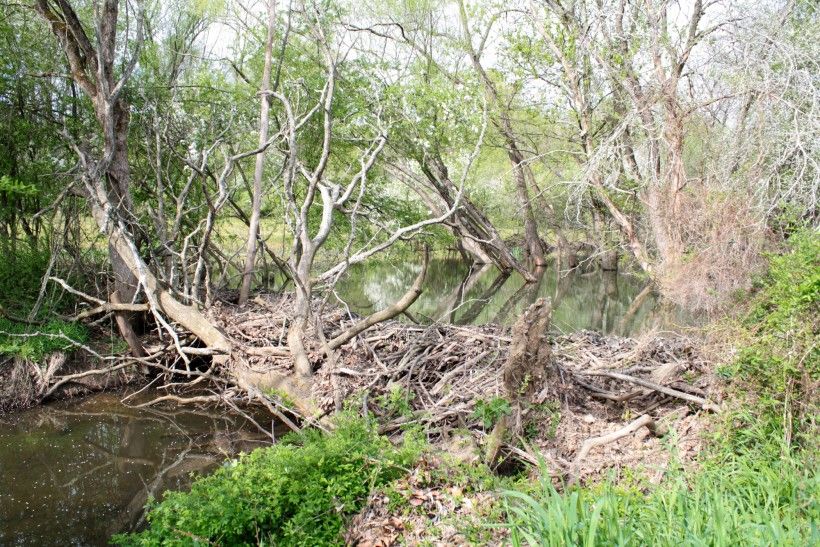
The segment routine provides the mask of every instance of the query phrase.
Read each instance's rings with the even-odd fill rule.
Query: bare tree
[[[239,304],[241,305],[247,302],[252,283],[257,249],[262,200],[262,181],[264,172],[265,150],[256,155],[253,181],[252,204],[248,233],[245,263],[239,297]],[[276,20],[276,0],[269,0],[267,5],[268,19],[264,58],[264,65],[260,90],[259,145],[261,148],[268,139],[269,125],[270,95],[273,40],[274,36]]]

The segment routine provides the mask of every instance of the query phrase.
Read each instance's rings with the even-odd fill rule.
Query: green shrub
[[[88,331],[83,325],[57,320],[52,320],[42,325],[29,325],[0,317],[0,354],[15,355],[37,362],[41,361],[46,355],[58,351],[65,351],[74,347],[73,342],[84,343],[88,337]]]
[[[148,515],[149,529],[138,534],[117,536],[114,541],[123,545],[191,545],[212,542],[229,546],[265,544],[286,545],[343,545],[340,531],[347,518],[361,508],[371,490],[401,476],[420,453],[420,442],[408,441],[399,449],[377,434],[373,422],[344,415],[337,422],[337,428],[329,435],[314,430],[290,437],[280,445],[257,450],[225,465],[213,474],[196,480],[190,492],[168,492],[162,502],[150,504]]]
[[[472,417],[480,421],[485,429],[489,429],[493,427],[496,422],[504,416],[509,415],[512,410],[510,403],[505,399],[501,397],[495,397],[489,400],[480,399],[476,401],[474,410]]]
[[[38,249],[28,244],[22,243],[16,247],[15,251],[0,259],[0,308],[21,316],[27,315],[37,298],[41,284],[49,262],[49,254],[47,250]]]
[[[736,360],[721,371],[729,380],[729,386],[742,404],[731,414],[732,427],[726,427],[727,439],[739,448],[753,449],[761,444],[757,441],[769,435],[779,435],[789,443],[811,441],[814,437],[810,424],[816,419],[817,403],[813,387],[820,379],[820,349],[817,345],[820,326],[820,237],[815,232],[803,231],[791,237],[789,252],[770,258],[770,269],[761,282],[750,311],[742,321],[737,346],[741,348]]]

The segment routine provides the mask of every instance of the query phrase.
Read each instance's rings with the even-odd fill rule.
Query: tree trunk
[[[264,171],[265,149],[256,155],[253,185],[252,208],[249,226],[246,253],[246,257],[239,297],[239,305],[246,304],[250,292],[257,250],[262,197],[262,180]],[[268,139],[269,114],[270,102],[268,92],[270,88],[272,56],[273,35],[275,30],[276,4],[275,0],[269,0],[268,7],[268,22],[263,73],[261,85],[259,141],[260,149],[264,146]]]
[[[453,216],[454,218],[451,228],[461,240],[465,250],[477,256],[485,256],[500,269],[504,271],[516,270],[529,282],[536,280],[512,254],[510,250],[494,226],[478,207],[469,200],[466,196],[462,195],[459,208]],[[435,190],[449,207],[453,205],[458,189],[450,179],[447,167],[438,155],[424,157],[419,162],[422,171]]]
[[[513,407],[513,414],[500,418],[490,436],[485,453],[485,462],[489,465],[495,464],[503,439],[511,428],[514,433],[519,433],[521,428],[521,414],[523,404],[532,402],[533,396],[539,394],[553,382],[557,375],[550,344],[547,337],[551,318],[552,307],[549,299],[541,298],[531,305],[514,325],[511,333],[512,337],[502,375],[505,396]]]
[[[109,249],[118,297],[124,302],[133,302],[137,289],[142,288],[151,306],[157,314],[165,313],[172,321],[177,322],[219,353],[214,359],[215,363],[224,362],[231,349],[231,344],[223,333],[211,324],[197,308],[179,303],[168,290],[161,286],[140,255],[134,237],[136,220],[130,188],[130,170],[127,141],[129,117],[129,106],[118,97],[136,61],[137,51],[119,81],[115,77],[116,34],[118,23],[118,0],[106,0],[98,13],[95,41],[90,40],[73,8],[66,2],[59,2],[56,13],[47,0],[37,0],[36,8],[48,23],[67,57],[73,79],[92,101],[97,119],[103,132],[104,154],[97,162],[92,162],[78,146],[77,150],[86,166],[86,187],[93,217],[101,231],[109,236]],[[119,323],[125,339],[130,340],[134,338],[130,317]],[[101,165],[102,173],[95,172]]]
[[[495,85],[480,62],[479,54],[473,46],[471,33],[463,0],[459,0],[459,16],[464,39],[467,45],[470,60],[482,83],[488,102],[495,107],[500,109],[498,118],[494,119],[494,124],[498,129],[505,141],[508,156],[512,165],[513,174],[520,211],[524,218],[525,236],[525,252],[537,268],[547,264],[534,215],[527,185],[527,173],[531,171],[526,163],[517,141],[508,112],[504,106],[500,104],[498,92]],[[534,281],[535,277],[531,276],[528,281]]]

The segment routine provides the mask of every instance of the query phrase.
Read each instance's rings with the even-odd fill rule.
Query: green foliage
[[[820,306],[820,238],[815,232],[803,231],[795,234],[789,241],[790,250],[783,255],[771,257],[769,272],[760,284],[760,288],[750,311],[741,324],[738,346],[742,348],[736,360],[721,369],[721,374],[730,378],[730,385],[747,403],[732,414],[733,425],[726,428],[730,440],[745,448],[754,448],[761,433],[769,430],[783,438],[800,440],[809,422],[814,419],[816,408],[811,406],[811,385],[820,379],[820,351],[816,343],[820,328],[818,313]]]
[[[162,502],[150,504],[148,516],[149,529],[138,534],[117,536],[114,541],[123,545],[191,545],[210,542],[233,546],[259,544],[292,545],[342,545],[340,531],[346,519],[359,510],[371,490],[400,476],[420,453],[420,444],[414,440],[398,448],[377,434],[373,423],[343,414],[332,433],[327,434],[313,430],[286,439],[282,444],[257,450],[225,465],[212,475],[197,480],[189,493],[170,491]]]
[[[38,191],[33,185],[25,183],[16,179],[12,178],[7,175],[2,175],[0,178],[0,195],[7,199],[17,197],[32,197],[37,195]]]
[[[279,389],[273,388],[268,389],[265,394],[276,400],[286,407],[295,409],[296,405],[292,398],[284,391]]]
[[[554,402],[548,402],[531,406],[524,425],[524,436],[527,440],[537,438],[544,430],[544,436],[548,439],[554,439],[557,433],[561,418],[560,406]]]
[[[485,429],[490,429],[502,417],[510,414],[511,410],[510,403],[505,399],[501,397],[495,397],[489,400],[480,399],[476,402],[473,417],[481,421]]]
[[[378,398],[378,404],[385,409],[390,416],[397,416],[406,417],[411,416],[413,412],[410,403],[413,398],[413,393],[396,384],[390,386],[388,392]]]
[[[0,308],[23,316],[27,314],[36,300],[44,274],[47,268],[49,257],[48,252],[29,245],[18,245],[14,251],[10,251],[0,262]]]
[[[43,322],[30,324],[14,319],[27,316],[37,298],[49,259],[49,253],[29,244],[21,244],[0,261],[0,354],[14,355],[35,361],[39,361],[48,354],[57,351],[64,351],[73,347],[72,341],[83,343],[88,339],[88,331],[84,326],[77,324],[49,318],[49,313],[63,304],[59,297],[48,291],[38,316]]]
[[[43,325],[32,325],[16,322],[0,316],[0,355],[14,355],[38,362],[50,353],[69,350],[75,345],[71,342],[84,343],[88,337],[87,329],[80,324],[54,320],[49,321]]]

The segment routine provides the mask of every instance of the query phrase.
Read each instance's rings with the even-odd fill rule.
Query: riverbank
[[[774,257],[770,276],[762,281],[744,320],[726,320],[712,327],[711,341],[663,332],[632,339],[584,331],[563,335],[549,330],[549,302],[537,301],[512,329],[498,326],[421,325],[391,320],[378,324],[353,341],[328,353],[327,341],[361,319],[340,308],[315,302],[318,329],[307,332],[308,354],[317,372],[310,395],[325,415],[296,436],[230,462],[223,470],[196,483],[190,494],[173,494],[149,512],[150,532],[119,541],[153,546],[166,539],[256,543],[263,537],[281,544],[347,543],[365,545],[531,542],[540,537],[555,545],[576,543],[591,534],[594,544],[641,543],[637,538],[667,538],[659,544],[675,544],[685,537],[723,537],[728,542],[809,541],[818,515],[816,461],[818,291],[816,240],[809,238],[783,257]],[[192,366],[190,376],[161,363],[169,389],[146,399],[179,409],[213,404],[227,412],[239,411],[245,392],[226,378],[245,378],[281,413],[295,403],[288,394],[263,380],[292,374],[285,347],[291,302],[288,296],[260,296],[247,306],[217,303],[207,313],[231,338],[243,340],[243,348],[217,369]],[[654,527],[670,506],[685,516],[661,536]],[[711,515],[732,515],[720,529]]]

